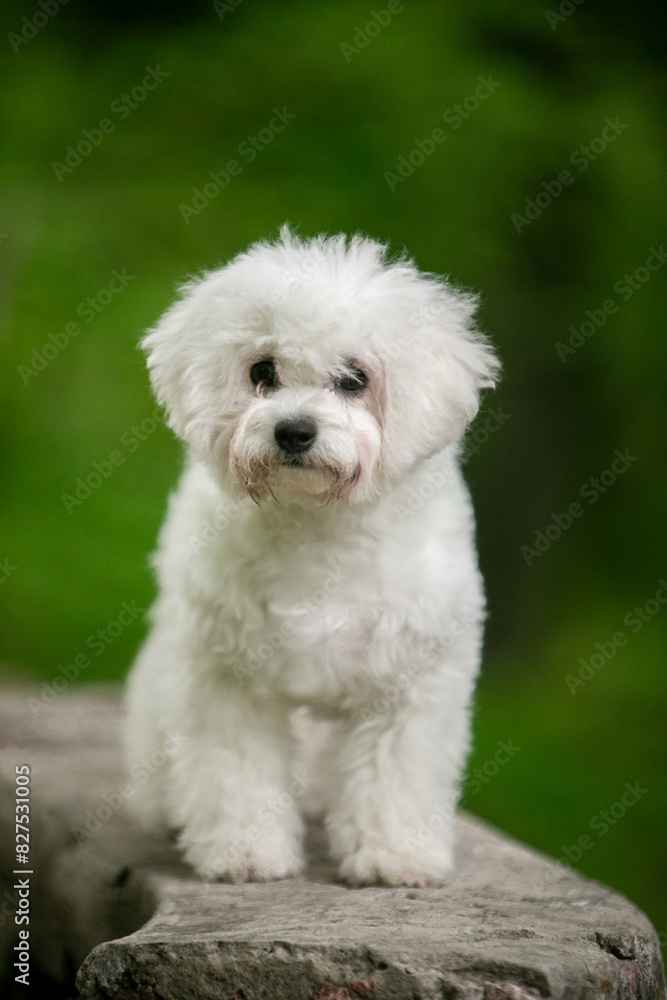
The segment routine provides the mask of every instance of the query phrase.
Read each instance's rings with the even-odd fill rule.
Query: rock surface
[[[665,996],[664,974],[657,936],[647,918],[624,897],[511,840],[468,816],[460,817],[458,866],[445,887],[436,889],[348,888],[337,882],[319,829],[309,831],[309,869],[303,877],[269,884],[202,884],[180,861],[171,843],[141,834],[126,815],[118,737],[121,709],[117,694],[96,689],[61,695],[50,706],[28,701],[27,693],[5,690],[0,711],[0,841],[3,845],[0,944],[6,957],[18,940],[13,915],[14,854],[5,847],[14,843],[15,765],[28,764],[31,772],[30,947],[32,968],[66,985],[77,968],[80,994],[99,1000],[346,1000],[365,996],[381,1000],[529,1000],[533,998],[655,1000]]]

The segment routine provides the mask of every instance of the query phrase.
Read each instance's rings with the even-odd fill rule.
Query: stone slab
[[[304,876],[264,885],[202,884],[180,860],[172,842],[147,836],[134,826],[121,803],[123,779],[119,747],[121,704],[117,693],[86,688],[62,695],[51,706],[31,710],[25,689],[4,690],[0,707],[0,841],[2,845],[0,946],[6,956],[16,942],[16,927],[10,917],[15,856],[5,848],[14,841],[14,767],[27,762],[31,769],[31,961],[43,974],[64,985],[77,969],[80,994],[99,1000],[346,1000],[357,997],[399,1000],[594,1000],[658,1000],[665,997],[664,971],[657,936],[646,916],[623,896],[514,841],[470,816],[460,815],[457,871],[438,889],[349,888],[337,882],[320,828],[309,828],[309,866]]]

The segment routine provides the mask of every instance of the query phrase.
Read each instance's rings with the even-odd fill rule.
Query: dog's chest
[[[379,597],[377,568],[362,559],[341,560],[294,549],[270,566],[265,566],[261,578],[247,581],[246,595],[253,607],[246,620],[253,623],[245,632],[246,664],[255,687],[314,705],[335,707],[348,700],[366,696],[378,683],[378,674],[385,673],[381,645],[378,641],[378,631],[386,615]]]

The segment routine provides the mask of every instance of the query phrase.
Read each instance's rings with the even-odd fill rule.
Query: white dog
[[[143,341],[155,392],[176,434],[190,446],[187,468],[169,509],[155,561],[161,591],[152,611],[152,629],[130,678],[126,749],[131,764],[157,753],[176,732],[178,745],[134,798],[144,822],[178,830],[184,855],[202,877],[263,880],[292,876],[303,867],[302,818],[308,787],[323,812],[330,845],[342,878],[354,884],[422,885],[439,882],[452,864],[454,811],[469,740],[469,709],[480,658],[484,597],[475,554],[473,513],[457,462],[457,443],[478,408],[480,389],[492,385],[499,363],[473,324],[475,301],[406,259],[388,260],[385,246],[359,236],[300,240],[285,227],[276,243],[257,243],[222,268],[186,285],[182,296]],[[308,716],[311,737],[325,719],[329,741],[316,758],[314,741],[300,752],[294,715]],[[304,773],[301,753],[310,754],[310,772]]]

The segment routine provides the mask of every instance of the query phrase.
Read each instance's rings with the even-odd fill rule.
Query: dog
[[[189,447],[185,472],[170,504],[154,561],[159,587],[148,636],[128,679],[126,760],[160,759],[134,799],[136,815],[149,827],[175,831],[186,861],[205,879],[268,881],[293,876],[304,869],[304,816],[320,814],[340,878],[351,885],[439,885],[452,866],[455,806],[469,743],[471,702],[480,661],[485,601],[476,555],[472,506],[459,467],[460,440],[500,369],[494,351],[475,325],[476,300],[434,275],[421,273],[408,257],[391,258],[385,245],[359,235],[300,238],[285,225],[274,242],[258,242],[224,266],[184,285],[181,296],[142,341],[154,390],[173,430]]]

